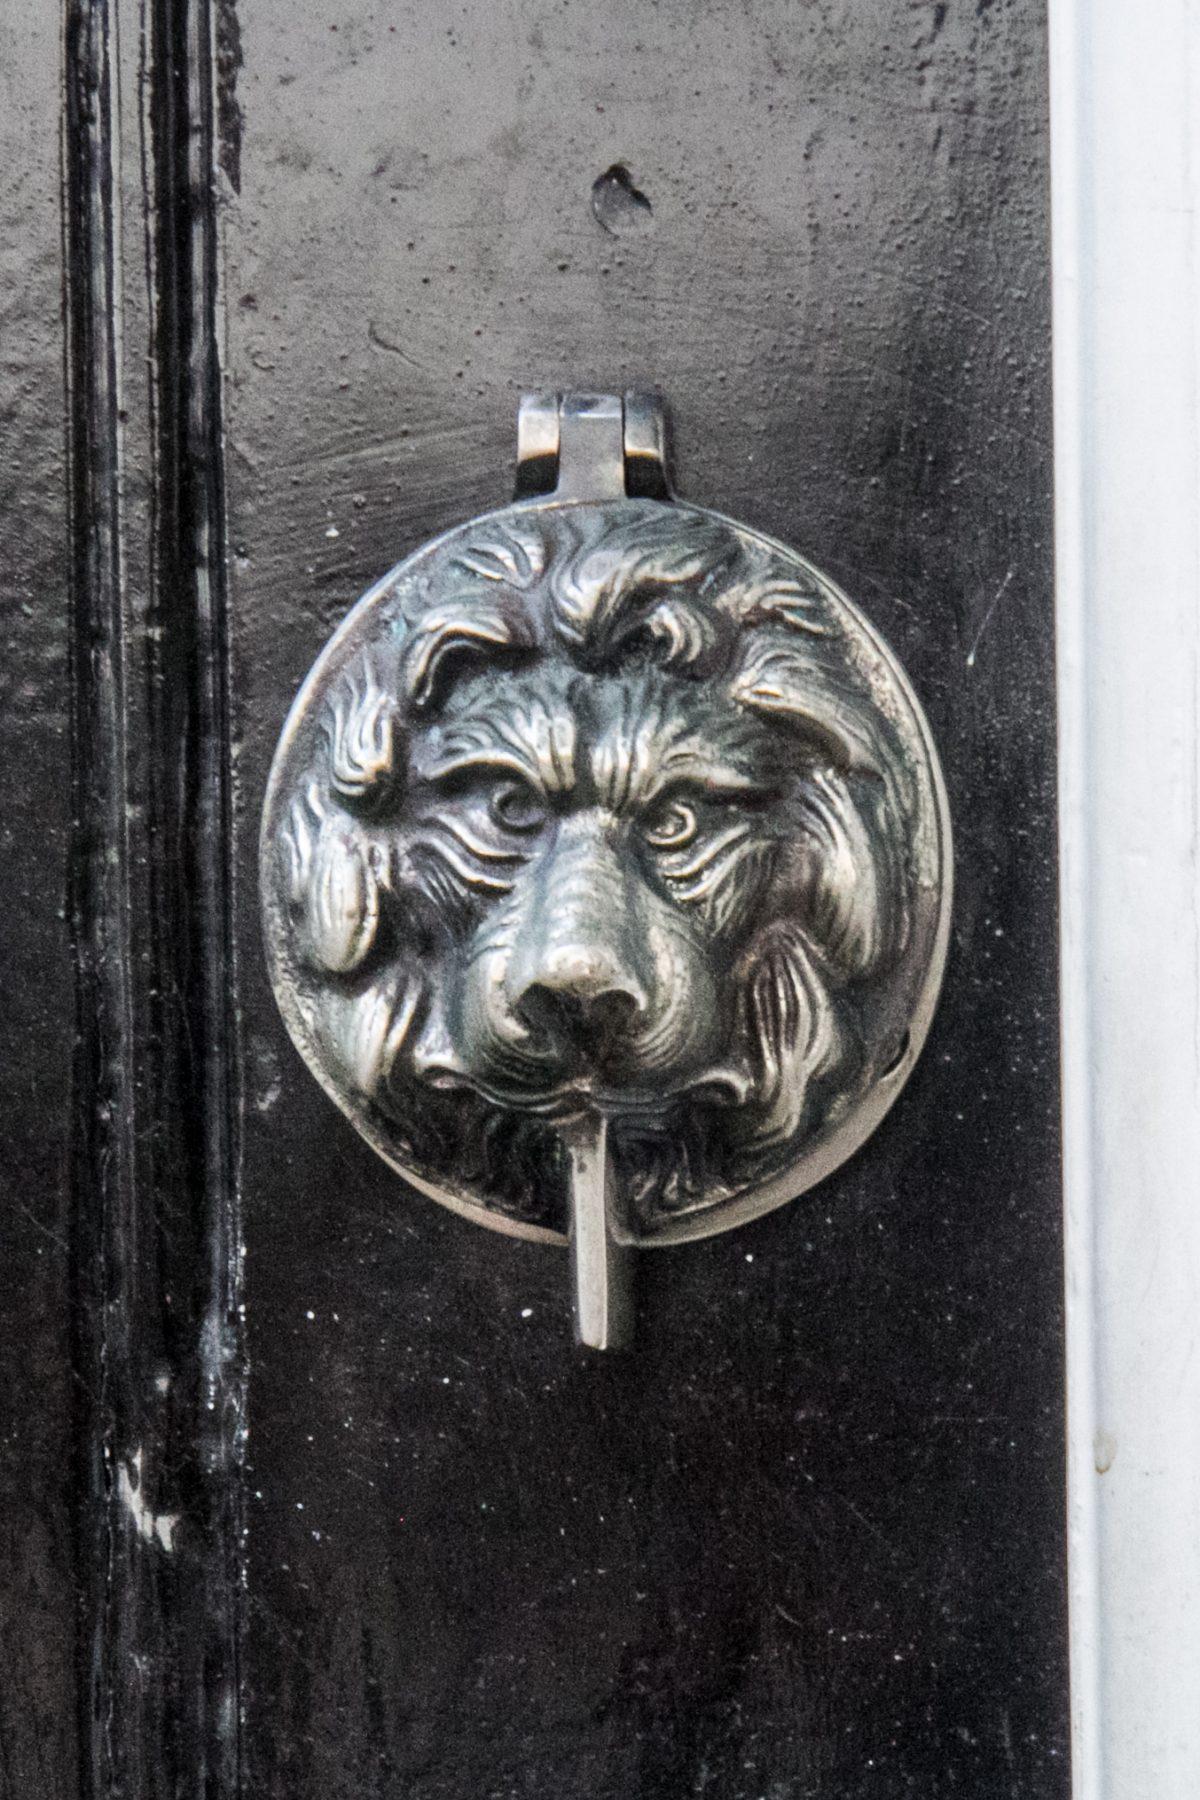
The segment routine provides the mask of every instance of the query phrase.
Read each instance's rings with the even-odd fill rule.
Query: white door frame
[[[1076,1800],[1196,1800],[1200,1793],[1200,774],[1200,224],[1200,0],[1050,0],[1056,454],[1073,1722]]]

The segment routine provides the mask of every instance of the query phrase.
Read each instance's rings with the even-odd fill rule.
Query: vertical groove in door
[[[126,1547],[115,1524],[113,1454],[122,1402],[126,1310],[119,1304],[121,1246],[135,1207],[135,1125],[128,1099],[132,962],[125,804],[124,649],[119,546],[121,523],[113,156],[114,104],[109,7],[84,1],[66,11],[64,129],[66,343],[71,569],[72,832],[69,894],[76,976],[77,1022],[72,1074],[73,1306],[73,1356],[81,1416],[75,1436],[79,1506],[80,1699],[83,1788],[89,1798],[107,1792],[113,1764],[109,1672],[122,1658],[122,1627],[113,1603],[118,1561]]]
[[[65,23],[65,247],[72,564],[73,895],[78,1014],[73,1115],[75,1350],[80,1407],[79,1537],[87,1794],[226,1800],[240,1790],[238,1665],[244,1376],[239,1309],[238,1064],[227,846],[232,795],[226,632],[213,19],[207,0],[151,0],[141,13],[101,0],[69,0]]]

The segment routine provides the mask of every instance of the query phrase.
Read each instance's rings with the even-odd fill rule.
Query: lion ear
[[[357,821],[327,810],[315,783],[295,799],[277,834],[276,853],[283,860],[289,900],[295,916],[298,944],[305,959],[318,969],[335,974],[347,974],[362,965],[374,943],[380,919],[380,881],[369,839]]]

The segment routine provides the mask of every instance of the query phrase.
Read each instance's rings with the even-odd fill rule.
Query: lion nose
[[[513,998],[518,1012],[533,1028],[551,1033],[558,1040],[590,1053],[602,1050],[606,1044],[627,1036],[646,1009],[646,998],[635,978],[606,956],[589,955],[585,951],[565,948],[546,958]]]

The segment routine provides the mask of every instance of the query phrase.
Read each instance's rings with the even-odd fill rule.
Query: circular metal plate
[[[561,1242],[567,1230],[564,1140],[581,1115],[603,1118],[628,1240],[650,1246],[725,1230],[801,1193],[852,1154],[895,1100],[925,1039],[946,959],[951,891],[950,827],[942,776],[926,720],[896,659],[845,595],[793,551],[717,514],[673,501],[525,501],[462,525],[401,562],[358,603],[320,657],[295,702],[276,753],[263,819],[261,874],[270,975],[289,1031],[317,1079],[372,1145],[420,1190],[491,1228]]]

